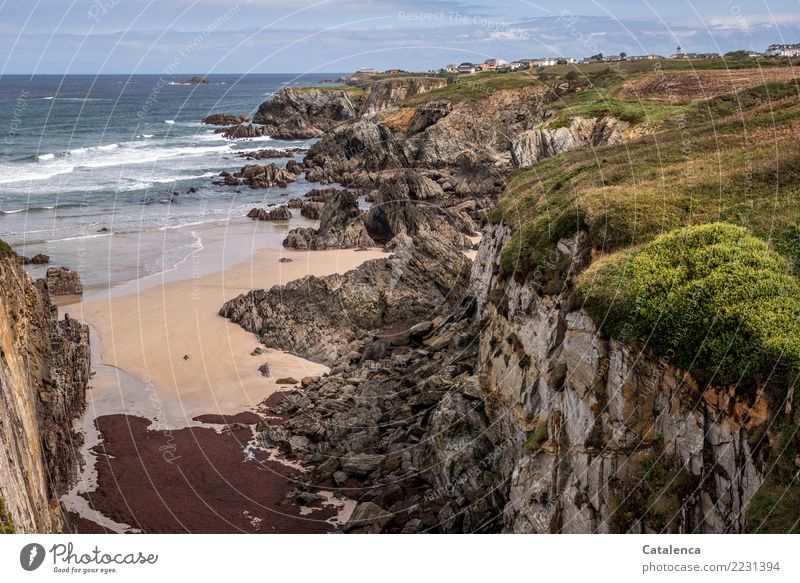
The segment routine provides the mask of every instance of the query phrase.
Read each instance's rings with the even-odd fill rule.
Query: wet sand
[[[342,504],[324,504],[314,509],[304,508],[285,496],[296,486],[295,477],[303,478],[300,472],[277,461],[271,461],[267,452],[250,447],[252,428],[244,424],[210,427],[192,427],[176,430],[150,431],[148,419],[123,415],[106,415],[96,420],[104,440],[97,450],[99,489],[86,495],[93,508],[112,519],[146,533],[323,533],[333,530],[332,523]],[[82,523],[76,527],[88,530],[92,526]]]

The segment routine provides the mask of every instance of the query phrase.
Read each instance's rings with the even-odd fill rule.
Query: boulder
[[[74,295],[79,295],[83,293],[83,287],[78,274],[65,267],[52,267],[47,270],[44,280],[44,285],[48,293],[53,296]]]
[[[248,212],[247,217],[255,220],[270,221],[282,221],[291,219],[292,215],[291,211],[284,205],[283,205],[276,208],[269,210],[258,208],[253,208]]]
[[[363,502],[357,506],[344,528],[346,532],[369,534],[375,534],[380,533],[383,528],[391,519],[391,514],[373,502]]]
[[[270,188],[276,186],[283,188],[287,187],[289,183],[293,182],[297,179],[296,175],[272,163],[267,165],[250,164],[245,166],[238,172],[231,175],[225,171],[219,175],[224,178],[223,184],[236,186],[244,184],[253,189],[266,188]]]

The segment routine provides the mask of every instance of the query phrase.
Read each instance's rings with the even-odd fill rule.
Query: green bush
[[[15,527],[13,518],[6,507],[4,498],[0,494],[0,534],[15,534]]]
[[[0,239],[0,259],[3,259],[12,255],[13,255],[12,247],[4,241]]]
[[[643,340],[659,354],[685,370],[718,383],[737,383],[741,389],[754,386],[754,382],[775,374],[775,364],[781,370],[800,371],[800,283],[791,275],[787,261],[743,228],[721,223],[676,229],[637,249],[618,253],[596,263],[581,276],[578,286],[578,297],[607,333],[623,341]]]

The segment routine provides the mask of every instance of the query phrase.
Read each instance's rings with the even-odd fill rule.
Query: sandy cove
[[[101,363],[94,363],[98,373],[92,384],[91,401],[104,406],[93,412],[91,404],[86,415],[97,416],[116,413],[133,413],[172,427],[191,426],[193,417],[204,414],[234,414],[253,408],[280,387],[274,381],[280,378],[323,374],[325,367],[276,350],[265,350],[261,356],[250,355],[259,344],[253,335],[217,314],[224,302],[252,289],[267,288],[309,275],[321,276],[349,271],[367,260],[388,255],[380,250],[338,250],[303,252],[272,248],[258,249],[247,259],[214,274],[213,268],[256,243],[249,221],[233,227],[225,226],[225,234],[211,233],[212,243],[192,256],[174,272],[152,277],[85,298],[83,302],[62,307],[62,311],[92,324],[99,338]],[[257,368],[266,362],[272,372],[266,379]],[[146,389],[129,387],[140,380]]]
[[[370,259],[389,255],[379,250],[341,250],[302,252],[280,248],[287,224],[263,224],[242,220],[203,229],[204,247],[173,270],[88,295],[81,302],[62,305],[61,311],[92,326],[92,382],[80,428],[85,437],[83,452],[86,462],[77,484],[65,498],[74,532],[328,532],[353,509],[347,502],[331,500],[329,492],[318,492],[331,501],[308,509],[285,497],[296,486],[298,468],[274,459],[274,454],[254,448],[252,427],[259,417],[249,412],[282,387],[274,382],[280,378],[323,374],[328,368],[279,351],[263,349],[260,355],[251,354],[259,344],[255,336],[217,314],[224,302],[250,289],[267,288],[309,275],[321,276],[350,270]],[[272,374],[265,378],[258,369],[266,362]]]

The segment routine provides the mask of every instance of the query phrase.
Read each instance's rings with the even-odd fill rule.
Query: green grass
[[[548,439],[548,421],[545,420],[537,426],[535,430],[528,435],[523,445],[523,450],[525,454],[530,454],[540,449]]]
[[[497,206],[488,214],[489,221],[508,225],[515,232],[502,252],[501,269],[507,275],[513,274],[522,280],[532,276],[549,289],[560,289],[565,271],[555,250],[557,241],[583,230],[595,252],[611,252],[651,241],[654,237],[680,227],[721,221],[746,226],[788,258],[796,273],[800,260],[800,150],[792,146],[792,135],[800,121],[800,101],[788,86],[748,92],[741,110],[721,118],[715,112],[729,111],[728,105],[691,104],[675,118],[665,118],[665,130],[616,146],[578,150],[539,162],[533,168],[515,172]]]
[[[5,505],[5,500],[0,493],[0,534],[12,534],[16,533],[13,518]]]
[[[406,99],[399,104],[402,107],[412,107],[438,100],[444,99],[454,102],[468,101],[472,102],[481,100],[498,91],[542,84],[536,71],[519,71],[506,73],[488,72],[469,75],[463,75],[453,78],[451,83],[444,87],[422,94],[413,96]]]
[[[4,241],[0,239],[0,260],[13,255],[12,247]]]
[[[328,92],[344,91],[356,95],[361,95],[365,94],[369,91],[362,87],[347,85],[324,85],[320,86],[306,86],[293,88],[293,90],[301,92],[315,91]]]
[[[581,275],[577,289],[580,301],[609,335],[624,341],[641,341],[680,367],[698,376],[711,376],[716,384],[734,384],[744,391],[769,378],[778,364],[781,371],[800,372],[800,282],[791,274],[787,261],[744,228],[726,224],[712,224],[678,229],[638,249],[620,252],[596,263]]]

